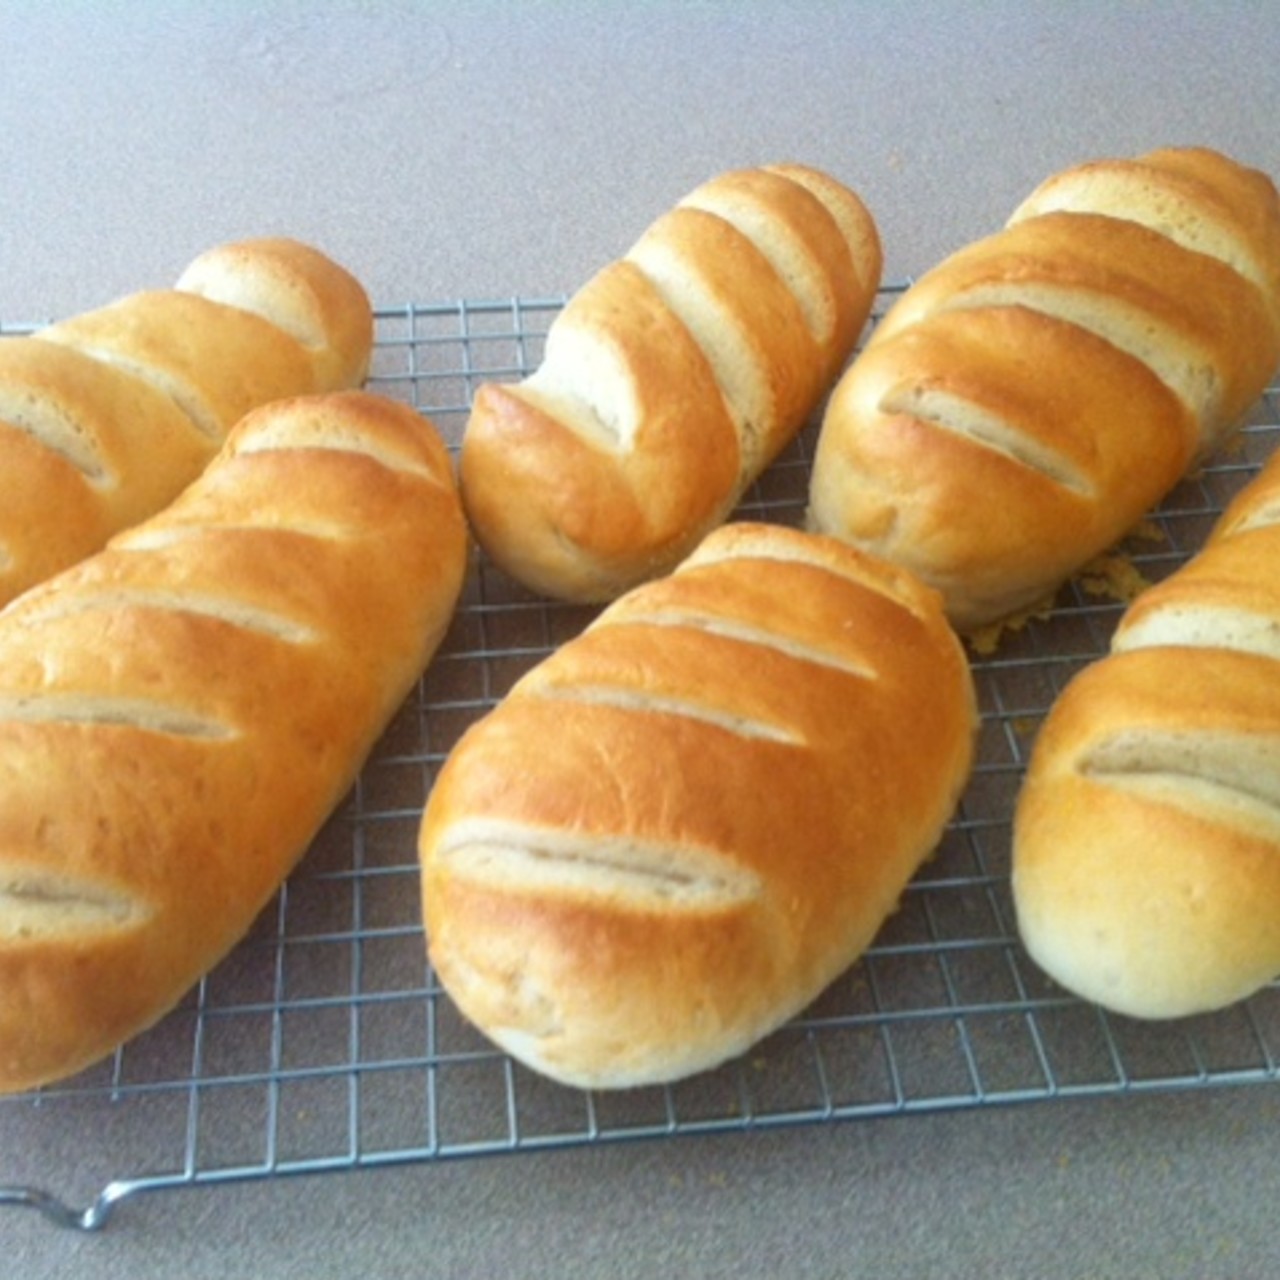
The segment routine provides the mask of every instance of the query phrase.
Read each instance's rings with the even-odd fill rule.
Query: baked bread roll
[[[242,936],[345,792],[373,743],[424,668],[451,617],[464,573],[467,539],[448,452],[432,427],[410,408],[358,391],[276,402],[244,418],[210,468],[167,510],[113,539],[108,548],[29,591],[0,615],[0,1091],[20,1090],[77,1072],[159,1018]]]
[[[476,538],[495,564],[538,593],[578,601],[607,601],[640,582],[667,572],[730,512],[744,491],[797,432],[829,389],[861,334],[880,281],[881,251],[874,222],[857,196],[825,174],[795,164],[725,173],[700,186],[651,226],[623,258],[603,268],[572,297],[547,334],[544,362],[518,385],[485,384],[477,391],[462,442],[460,472],[463,499]]]
[[[864,951],[947,823],[970,769],[975,725],[974,695],[965,657],[934,596],[906,574],[832,541],[778,526],[731,523],[712,533],[673,575],[636,588],[607,608],[591,626],[518,681],[504,701],[463,736],[444,765],[427,803],[420,836],[425,924],[434,971],[463,1014],[511,1055],[557,1081],[582,1087],[617,1088],[674,1080],[736,1056],[810,1002]]]
[[[262,239],[215,247],[190,264],[173,289],[144,291],[22,337],[0,338],[0,472],[6,476],[6,500],[0,508],[0,608],[21,591],[100,549],[114,532],[140,521],[166,505],[209,463],[231,426],[254,407],[280,397],[358,386],[365,378],[372,345],[372,310],[359,282],[316,250],[291,240]]]
[[[942,592],[954,625],[968,631],[1042,603],[1078,568],[1123,537],[1199,459],[1218,447],[1256,401],[1280,360],[1280,200],[1269,178],[1206,149],[1167,149],[1135,159],[1084,164],[1048,180],[1019,207],[1004,230],[953,255],[909,288],[884,318],[830,397],[817,445],[810,490],[811,526],[901,563]]]
[[[1244,998],[1280,974],[1280,462],[1277,455],[1227,509],[1201,553],[1129,606],[1113,639],[1113,652],[1081,673],[1058,699],[1040,732],[1016,811],[1013,884],[1019,930],[1033,959],[1066,988],[1109,1009],[1140,1018],[1169,1018],[1221,1008]]]

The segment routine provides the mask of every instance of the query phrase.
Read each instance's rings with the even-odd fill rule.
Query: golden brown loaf
[[[541,594],[599,602],[669,570],[730,512],[740,496],[802,426],[832,384],[860,336],[879,284],[882,252],[872,218],[855,195],[827,175],[796,164],[726,173],[700,186],[651,226],[623,258],[605,267],[578,291],[550,327],[542,365],[519,385],[487,384],[478,389],[464,436],[460,468],[463,497],[477,540],[499,567]]]
[[[933,594],[904,573],[830,540],[776,526],[732,522],[716,531],[670,576],[634,589],[515,685],[506,699],[463,737],[446,762],[425,808],[420,844],[429,953],[437,974],[465,1016],[518,1059],[562,1083],[606,1089],[672,1080],[738,1055],[809,1002],[865,949],[944,828],[970,769],[975,716],[967,661]]]
[[[447,451],[431,425],[410,408],[358,391],[277,402],[254,412],[233,431],[220,455],[168,510],[113,539],[105,550],[29,591],[0,615],[0,1090],[13,1091],[65,1076],[89,1064],[161,1016],[241,937],[349,786],[364,757],[423,669],[450,619],[466,565],[466,532]]]
[[[100,549],[112,534],[160,510],[207,465],[232,425],[255,406],[280,397],[358,386],[365,378],[372,345],[372,314],[364,290],[346,271],[307,245],[284,239],[259,239],[216,247],[192,262],[173,289],[144,291],[38,331],[35,336],[0,338],[0,471],[5,477],[5,501],[0,508],[0,608],[24,589]]]
[[[1031,956],[1067,989],[1114,1010],[1143,1018],[1166,1018],[1220,1008],[1245,997],[1280,973],[1280,454],[1228,508],[1203,551],[1129,607],[1114,637],[1113,652],[1078,675],[1052,709],[1035,745],[1015,824],[1013,880],[1019,928]]]
[[[1120,539],[1198,459],[1219,445],[1259,396],[1280,360],[1280,201],[1269,178],[1205,149],[1167,149],[1138,158],[1089,163],[1049,179],[1019,207],[1004,230],[953,255],[919,280],[896,302],[829,398],[811,478],[811,525],[901,563],[943,592],[952,622],[966,631],[1040,603],[1084,563]]]

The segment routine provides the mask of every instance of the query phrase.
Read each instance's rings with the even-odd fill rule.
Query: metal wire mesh
[[[1179,488],[1115,559],[1066,586],[1052,615],[1004,636],[996,650],[971,652],[982,714],[978,764],[953,823],[868,954],[805,1012],[738,1061],[674,1086],[595,1095],[555,1086],[515,1064],[464,1023],[428,971],[419,913],[415,843],[418,819],[435,771],[459,735],[534,663],[584,626],[593,610],[539,600],[477,558],[457,617],[443,648],[301,866],[242,944],[168,1018],[97,1067],[56,1087],[0,1101],[0,1204],[34,1207],[65,1226],[101,1227],[118,1201],[138,1191],[713,1131],[731,1131],[1086,1095],[1275,1081],[1280,1057],[1280,988],[1274,985],[1228,1011],[1162,1026],[1112,1017],[1055,989],[1025,956],[1015,936],[1009,884],[1010,822],[1014,799],[1037,727],[1066,680],[1104,650],[1123,605],[1107,588],[1109,564],[1125,564],[1156,581],[1198,549],[1218,512],[1280,440],[1280,391],[1270,390],[1234,450]],[[419,406],[455,444],[477,383],[519,376],[535,367],[560,299],[515,299],[382,309],[371,388]],[[790,524],[802,518],[815,430],[810,427],[747,495],[740,514]],[[49,1170],[44,1153],[82,1132],[77,1170]]]

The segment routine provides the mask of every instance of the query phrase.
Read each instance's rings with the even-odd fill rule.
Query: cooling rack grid
[[[954,820],[867,955],[798,1017],[738,1061],[671,1087],[593,1094],[557,1087],[514,1063],[466,1025],[426,968],[414,850],[419,815],[436,769],[464,729],[497,702],[519,675],[586,624],[594,610],[536,599],[476,557],[459,611],[444,646],[307,857],[241,945],[162,1022],[80,1077],[32,1094],[0,1100],[0,1205],[33,1207],[61,1226],[101,1228],[121,1200],[144,1191],[689,1134],[748,1130],[1081,1096],[1275,1082],[1280,1069],[1280,986],[1222,1013],[1155,1026],[1110,1016],[1057,990],[1026,957],[1015,937],[1009,882],[1010,815],[1031,744],[1049,705],[1071,676],[1103,652],[1124,605],[1113,587],[1131,573],[1157,581],[1197,550],[1222,507],[1280,442],[1280,388],[1269,389],[1236,446],[1181,486],[1123,547],[1064,588],[1052,613],[971,652],[982,717],[977,766]],[[370,388],[418,406],[456,446],[478,382],[518,378],[538,365],[546,331],[564,300],[516,298],[381,308]],[[815,432],[811,425],[749,492],[737,515],[789,524],[802,520]],[[48,1168],[48,1149],[67,1150],[73,1134],[80,1157],[74,1170]],[[902,289],[882,293],[876,314]]]

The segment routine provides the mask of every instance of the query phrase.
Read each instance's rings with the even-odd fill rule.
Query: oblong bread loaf
[[[1107,1008],[1136,1017],[1167,1018],[1214,1010],[1243,999],[1280,974],[1280,456],[1275,456],[1228,508],[1201,553],[1132,603],[1117,629],[1110,654],[1080,673],[1056,702],[1038,736],[1016,812],[1013,881],[1019,931],[1032,958],[1064,987]]]
[[[547,333],[544,359],[532,375],[517,384],[485,383],[477,391],[461,445],[460,476],[464,503],[479,544],[503,570],[537,592],[576,601],[608,601],[632,586],[670,571],[712,527],[725,520],[747,487],[794,437],[834,381],[864,328],[880,282],[881,248],[874,222],[858,196],[829,176],[807,166],[788,164],[724,173],[702,184],[651,225],[623,257],[601,269],[574,294]]]
[[[1221,445],[1255,403],[1280,362],[1280,199],[1270,178],[1205,148],[1180,148],[1078,166],[1050,178],[1017,209],[1004,229],[954,254],[920,278],[892,306],[830,396],[816,448],[810,488],[810,525],[903,565],[943,593],[950,620],[966,632],[1047,603],[1064,580],[1124,536],[1198,461]]]
[[[516,1058],[557,1081],[608,1089],[672,1080],[738,1055],[813,999],[866,948],[947,823],[971,766],[975,716],[969,665],[933,594],[904,573],[833,541],[774,526],[734,522],[713,533],[672,575],[635,589],[607,608],[589,628],[522,678],[495,710],[469,730],[448,757],[429,799],[419,837],[430,961],[463,1014]]]
[[[357,387],[366,377],[373,341],[373,313],[362,286],[350,273],[314,248],[279,236],[235,242],[207,250],[187,267],[173,288],[143,290],[23,336],[0,339],[0,472],[6,477],[6,501],[0,507],[0,604],[97,550],[116,532],[149,517],[170,502],[211,461],[232,425],[253,409],[278,398]]]
[[[468,540],[447,450],[433,427],[411,408],[360,391],[276,402],[244,418],[209,469],[170,508],[115,538],[104,551],[34,588],[0,614],[0,1091],[19,1090],[64,1077],[93,1062],[158,1019],[244,934],[349,787],[369,750],[422,671],[450,621],[465,570]]]

